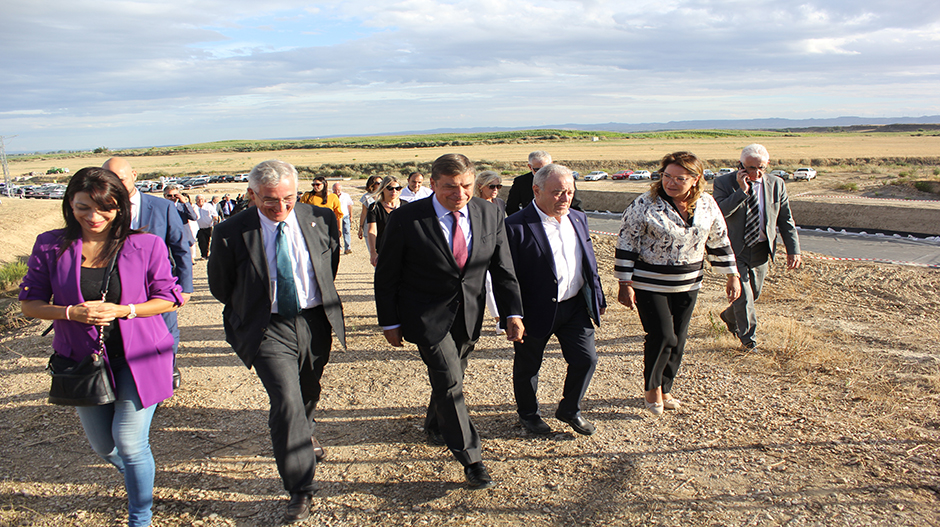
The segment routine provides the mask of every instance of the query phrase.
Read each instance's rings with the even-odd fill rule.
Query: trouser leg
[[[431,395],[425,429],[440,431],[448,447],[459,462],[465,466],[481,461],[481,442],[478,434],[470,419],[463,392],[463,381],[468,357],[476,341],[469,340],[462,319],[464,314],[460,311],[451,330],[440,343],[430,346],[419,345],[418,349],[427,367],[431,388]]]
[[[689,325],[697,296],[697,291],[678,293],[657,293],[641,290],[636,290],[637,309],[646,335],[644,349],[644,391],[650,391],[662,386],[663,393],[669,393],[680,366]]]
[[[329,340],[320,335],[311,336],[311,332],[319,326],[306,319],[309,313],[305,310],[302,314],[289,320],[273,314],[253,365],[268,394],[270,402],[269,424],[276,463],[286,491],[293,493],[313,493],[316,489],[313,480],[315,474],[316,462],[311,441],[312,429],[312,413],[320,394],[319,380],[322,373],[322,367],[328,359],[329,348],[319,349]],[[310,352],[315,345],[317,353]]]
[[[107,405],[77,408],[85,432],[94,450],[101,458],[117,467],[124,477],[128,501],[128,525],[133,527],[150,525],[152,515],[153,491],[155,475],[155,463],[149,443],[149,432],[156,405],[144,408],[141,404],[133,377],[128,367],[114,373],[116,402]]]
[[[597,355],[595,347],[595,331],[583,297],[579,295],[570,301],[563,302],[556,317],[556,326],[554,333],[559,342],[563,356],[568,365],[563,391],[563,397],[558,406],[558,413],[565,416],[573,417],[579,414],[581,410],[580,404],[588,388],[597,364]]]
[[[537,394],[539,372],[543,359],[544,349],[550,337],[550,335],[539,338],[527,336],[523,342],[514,342],[513,373],[513,388],[519,417],[525,420],[530,420],[540,416]]]

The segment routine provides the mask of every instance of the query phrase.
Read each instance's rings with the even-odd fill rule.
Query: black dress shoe
[[[477,462],[465,467],[465,474],[468,485],[471,489],[483,489],[493,487],[494,483],[482,462]]]
[[[733,317],[733,314],[729,314],[728,310],[720,312],[719,317],[726,325],[728,331],[734,334],[737,334],[737,326],[736,321]]]
[[[293,523],[305,520],[309,517],[312,498],[311,494],[303,493],[292,493],[284,519],[284,523]]]
[[[527,419],[519,418],[524,427],[531,433],[539,435],[544,435],[552,433],[551,427],[538,415],[531,419]]]
[[[325,459],[326,455],[326,451],[321,445],[315,436],[311,436],[311,440],[316,461],[321,462]]]
[[[427,430],[428,441],[431,445],[438,446],[446,446],[446,442],[442,434],[439,430]]]
[[[555,417],[559,420],[568,424],[578,433],[584,435],[592,435],[597,431],[594,425],[579,415],[572,417],[563,415],[556,413]]]

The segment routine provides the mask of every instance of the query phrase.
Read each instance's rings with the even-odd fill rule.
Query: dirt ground
[[[386,345],[376,324],[371,288],[372,272],[363,242],[354,238],[353,254],[343,257],[336,283],[344,303],[348,350],[335,345],[323,381],[318,434],[329,455],[316,471],[320,487],[308,525],[494,525],[498,526],[623,525],[940,525],[940,270],[816,260],[809,254],[804,270],[773,269],[759,305],[761,345],[759,353],[743,354],[716,316],[722,307],[722,279],[709,275],[699,297],[684,364],[674,391],[684,408],[655,419],[642,406],[642,331],[636,313],[616,304],[612,274],[613,238],[600,236],[594,239],[610,307],[597,334],[600,362],[584,403],[584,415],[599,427],[594,437],[579,436],[553,418],[565,367],[554,340],[547,351],[539,389],[543,413],[556,433],[545,438],[528,435],[517,421],[511,389],[512,347],[487,326],[470,361],[465,393],[484,445],[484,458],[498,485],[485,491],[467,491],[460,466],[446,450],[426,444],[421,427],[428,393],[425,369],[413,345],[397,351]],[[155,526],[265,526],[278,524],[287,504],[273,461],[267,427],[267,397],[257,377],[240,363],[222,337],[221,305],[208,294],[204,262],[196,263],[196,295],[180,312],[183,387],[157,411],[150,436],[157,464]],[[91,452],[74,411],[45,403],[49,380],[43,371],[52,338],[39,336],[46,324],[35,322],[0,336],[0,526],[119,526],[127,520],[122,479]],[[28,252],[36,233],[54,226],[60,218],[56,204],[24,201],[18,207],[4,198],[0,216],[2,257]]]

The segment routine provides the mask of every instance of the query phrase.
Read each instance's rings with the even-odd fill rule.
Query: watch
[[[128,320],[136,318],[137,314],[136,313],[136,309],[134,304],[128,304],[129,309],[130,307],[130,313],[124,319]]]

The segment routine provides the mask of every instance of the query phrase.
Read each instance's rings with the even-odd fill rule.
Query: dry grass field
[[[772,161],[795,165],[811,164],[813,160],[903,158],[932,158],[940,160],[940,137],[927,135],[893,134],[821,134],[790,137],[742,137],[699,139],[607,139],[595,142],[587,141],[563,140],[550,142],[407,149],[328,149],[238,153],[234,152],[135,157],[131,163],[140,174],[162,171],[171,174],[222,173],[240,173],[267,159],[277,158],[301,166],[315,167],[325,164],[375,163],[389,162],[406,163],[426,163],[443,154],[457,151],[476,161],[518,163],[519,169],[523,169],[528,152],[539,149],[549,151],[558,163],[591,162],[605,170],[656,161],[667,153],[679,150],[690,150],[702,158],[716,163],[736,159],[742,147],[752,142],[762,142],[772,154]],[[22,162],[10,157],[10,174],[44,173],[53,166],[69,169],[73,172],[85,166],[100,166],[108,156],[90,156],[65,159],[40,159]]]

